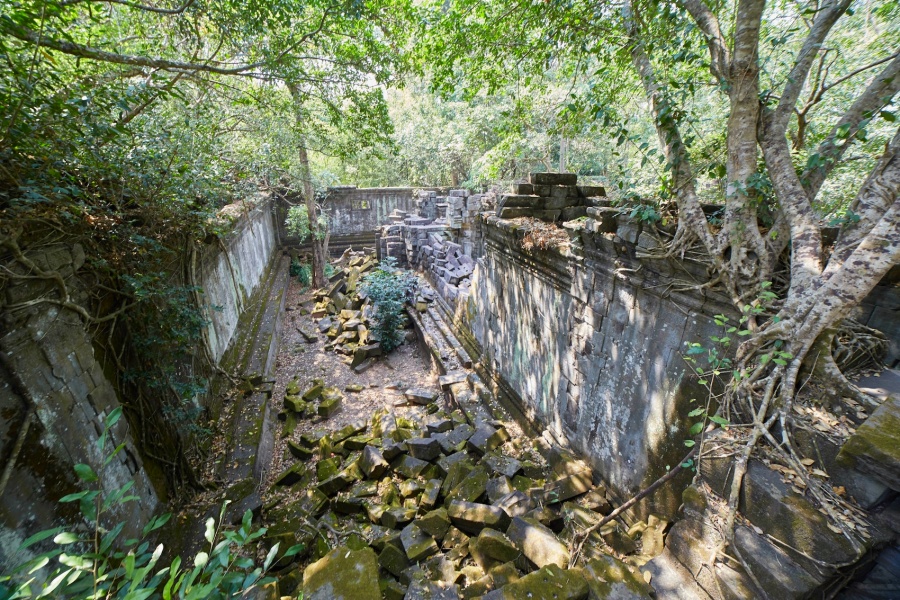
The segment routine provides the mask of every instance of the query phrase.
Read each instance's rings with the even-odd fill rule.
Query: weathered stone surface
[[[420,460],[405,454],[397,458],[391,465],[394,470],[399,473],[408,478],[416,478],[428,465],[427,461]]]
[[[442,483],[440,479],[432,479],[427,482],[423,493],[420,499],[420,507],[425,510],[431,510],[436,504],[439,496]]]
[[[432,403],[437,399],[438,393],[434,391],[422,388],[413,388],[405,391],[404,395],[406,399],[415,404],[426,405]]]
[[[295,484],[307,477],[309,470],[305,463],[297,463],[284,471],[275,481],[275,485],[282,486],[290,486]]]
[[[493,591],[483,596],[483,600],[533,600],[539,598],[559,600],[583,600],[588,597],[589,591],[587,582],[575,571],[567,571],[555,565],[551,564],[523,577],[515,582]]]
[[[441,418],[427,423],[426,424],[427,431],[431,434],[435,434],[448,432],[452,430],[454,426],[453,420],[448,418]]]
[[[409,567],[410,563],[404,551],[393,544],[385,544],[378,556],[378,563],[386,570],[392,574],[399,577],[402,572]]]
[[[358,471],[355,467],[347,468],[330,478],[322,482],[317,486],[320,492],[328,496],[331,496],[344,489],[360,478]]]
[[[556,481],[550,482],[545,486],[544,493],[544,500],[550,504],[562,502],[586,493],[591,489],[592,485],[590,477],[582,473],[566,476]]]
[[[496,505],[500,499],[513,491],[513,489],[509,478],[502,476],[489,479],[486,490],[490,503]]]
[[[457,500],[469,502],[473,502],[479,499],[485,492],[489,477],[485,468],[479,465],[470,470],[461,477],[461,481],[446,494],[446,499],[447,503]],[[465,463],[459,463],[460,468],[465,467]]]
[[[804,497],[792,491],[790,487],[782,481],[781,476],[756,460],[751,460],[744,478],[739,503],[740,513],[754,524],[785,544],[786,548],[794,548],[819,560],[837,563],[846,563],[858,558],[858,554],[845,537],[828,529],[825,517]],[[731,482],[731,458],[711,457],[701,463],[701,474],[713,490],[726,498]],[[800,561],[792,550],[786,550],[789,555]]]
[[[317,477],[320,482],[329,479],[339,472],[341,464],[341,460],[338,456],[321,460],[316,463],[316,469]]]
[[[504,495],[495,502],[493,504],[506,512],[511,518],[523,516],[535,507],[530,497],[526,494],[517,490]]]
[[[378,586],[378,563],[374,552],[370,549],[354,551],[345,546],[339,546],[305,569],[303,577],[303,597],[308,600],[381,600],[381,593]]]
[[[381,517],[381,524],[387,527],[394,529],[401,527],[409,523],[415,518],[416,510],[409,508],[393,508],[384,512]]]
[[[438,458],[441,454],[441,447],[437,439],[430,438],[413,438],[406,441],[407,447],[410,455],[421,460],[430,461]]]
[[[497,448],[504,442],[504,436],[491,426],[486,424],[478,427],[474,433],[467,441],[467,448],[471,451],[481,455]]]
[[[483,462],[489,466],[493,472],[511,478],[520,472],[522,468],[521,462],[513,458],[493,453],[487,453],[483,458]]]
[[[550,565],[556,565],[562,568],[567,568],[570,557],[567,547],[559,541],[551,530],[538,522],[533,520],[517,517],[512,519],[508,529],[506,530],[507,536],[520,551],[533,563],[539,567]]]
[[[440,581],[416,580],[410,584],[404,600],[459,600],[459,590],[457,585]]]
[[[416,525],[424,532],[438,540],[442,540],[445,536],[450,527],[450,522],[447,510],[443,508],[439,508],[428,513],[416,520]]]
[[[342,398],[338,396],[335,396],[321,401],[317,409],[317,413],[320,417],[327,418],[339,410],[342,402]]]
[[[529,176],[529,181],[531,184],[542,185],[564,185],[568,186],[577,184],[577,174],[573,173],[544,172],[542,173],[531,173]]]
[[[893,395],[884,401],[844,444],[838,456],[839,460],[882,481],[891,489],[900,490],[900,395]]]
[[[640,600],[652,598],[653,588],[644,581],[642,577],[633,572],[625,563],[611,556],[604,556],[587,563],[584,568],[583,575],[590,589],[591,597],[606,600]]]
[[[447,474],[449,474],[450,470],[454,464],[469,460],[468,453],[460,451],[442,458],[437,461],[437,465]]]
[[[439,442],[445,453],[454,453],[463,450],[465,446],[465,442],[474,434],[475,430],[471,425],[465,423],[457,426],[450,431],[443,434],[434,436]]]
[[[378,449],[368,444],[363,450],[362,454],[359,461],[359,466],[367,478],[378,479],[385,473],[389,466],[389,464],[378,450]]]
[[[288,440],[288,449],[291,455],[296,458],[302,460],[307,460],[313,457],[314,451],[292,440]]]
[[[439,552],[436,542],[432,537],[426,534],[414,523],[410,523],[401,531],[401,541],[407,556],[410,561],[415,563],[423,560]]]
[[[469,502],[453,501],[448,508],[448,514],[453,524],[464,532],[478,534],[486,527],[503,530],[509,525],[510,519],[502,509],[487,505]]]
[[[506,535],[494,529],[484,528],[478,536],[470,541],[470,545],[477,545],[479,551],[485,555],[495,560],[502,562],[506,562],[513,561],[518,558],[521,552]]]

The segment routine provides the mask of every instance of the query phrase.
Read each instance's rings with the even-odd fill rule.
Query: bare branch
[[[822,185],[829,174],[838,163],[844,153],[851,145],[864,121],[877,111],[887,105],[900,90],[900,53],[894,55],[886,67],[857,99],[818,147],[816,152],[819,156],[818,165],[805,169],[800,178],[810,198],[815,199]]]
[[[831,29],[839,17],[844,14],[853,0],[837,0],[818,12],[812,27],[797,57],[794,66],[788,76],[777,107],[766,126],[773,128],[773,134],[778,129],[782,134],[786,131],[787,126],[812,65],[816,57]]]
[[[843,266],[847,259],[859,243],[868,235],[896,201],[900,192],[900,127],[895,134],[878,163],[860,190],[850,209],[858,220],[848,222],[843,226],[825,272],[826,277]]]
[[[153,13],[167,15],[180,15],[196,2],[196,0],[188,0],[181,6],[175,9],[163,9],[152,6],[129,2],[125,0],[65,0],[59,3],[62,6],[70,6],[90,1],[97,1],[106,3],[123,5],[132,8]]]

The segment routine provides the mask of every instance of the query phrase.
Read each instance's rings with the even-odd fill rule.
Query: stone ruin
[[[417,214],[413,215],[396,209],[390,216],[391,223],[382,227],[379,240],[379,257],[393,257],[399,266],[422,270],[434,275],[433,282],[442,297],[453,300],[467,297],[471,283],[470,279],[475,268],[474,255],[479,239],[474,216],[493,206],[494,198],[493,194],[472,194],[469,190],[458,189],[449,191],[448,196],[438,196],[436,191],[419,191],[416,200]]]
[[[592,468],[570,451],[542,441],[533,448],[525,440],[512,438],[504,425],[477,403],[445,408],[434,390],[408,389],[404,398],[416,411],[403,417],[384,411],[331,432],[321,428],[289,442],[288,449],[296,462],[277,477],[275,488],[302,492],[294,500],[272,501],[263,511],[268,546],[280,542],[281,553],[298,543],[304,548],[293,558],[278,558],[276,568],[288,567],[297,557],[309,561],[304,569],[289,571],[279,586],[302,588],[304,598],[353,600],[459,598],[494,600],[529,598],[617,598],[637,600],[650,597],[652,590],[635,567],[661,551],[666,521],[654,517],[627,532],[613,522],[591,534],[580,553],[581,567],[570,569],[574,536],[582,529],[596,523],[613,509],[604,486],[594,486]],[[303,398],[322,394],[321,383],[315,382]],[[450,388],[458,378],[442,377],[444,387]],[[610,547],[627,558],[623,561],[609,554]],[[287,393],[301,394],[298,386]]]
[[[498,194],[493,193],[475,194],[465,189],[450,190],[447,196],[439,196],[437,191],[419,191],[416,200],[416,215],[396,209],[389,217],[391,222],[381,228],[378,245],[379,257],[393,257],[399,266],[425,271],[443,299],[453,304],[465,301],[471,289],[471,279],[482,243],[481,227],[476,217],[495,215],[502,219],[528,217],[550,222],[569,221],[587,217],[609,209],[610,203],[602,186],[578,185],[576,173],[531,173],[527,182],[515,182],[510,193]]]

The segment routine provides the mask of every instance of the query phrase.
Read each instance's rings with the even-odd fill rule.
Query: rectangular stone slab
[[[560,542],[552,530],[537,522],[516,517],[511,520],[510,527],[506,530],[507,536],[520,551],[533,563],[539,567],[544,567],[548,565],[554,565],[564,568],[568,568],[570,554],[565,545]]]
[[[510,519],[502,509],[488,505],[469,502],[453,501],[448,508],[448,514],[453,524],[464,532],[478,534],[486,527],[503,530],[509,525]]]

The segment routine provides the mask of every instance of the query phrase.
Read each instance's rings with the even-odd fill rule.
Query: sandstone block
[[[531,173],[529,176],[529,182],[533,184],[546,185],[577,185],[577,174],[573,173],[542,172],[544,173]]]
[[[567,568],[570,557],[567,547],[559,541],[553,531],[536,521],[516,517],[511,520],[509,527],[506,531],[508,537],[512,542],[529,560],[540,568],[549,565],[555,565],[561,568]]]
[[[487,505],[469,502],[457,501],[452,501],[448,508],[448,514],[453,524],[460,529],[468,533],[479,533],[486,527],[497,529],[505,529],[509,525],[510,519],[502,509]]]
[[[344,546],[339,546],[322,558],[306,568],[303,575],[303,597],[309,600],[381,600],[381,595],[378,585],[378,562],[374,552],[370,548],[355,552]]]

